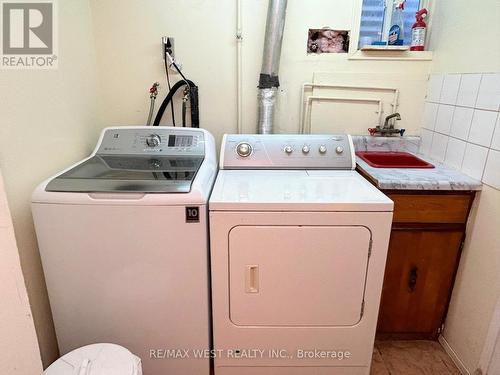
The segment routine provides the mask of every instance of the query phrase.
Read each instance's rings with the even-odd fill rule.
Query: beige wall
[[[52,71],[1,71],[0,76],[0,167],[4,175],[6,189],[12,214],[22,268],[40,344],[41,355],[45,366],[57,357],[57,350],[41,265],[34,232],[30,208],[30,195],[35,185],[62,168],[88,154],[97,139],[99,126],[96,120],[96,78],[89,4],[87,0],[59,0],[59,69]],[[0,372],[4,374],[18,374],[14,372]],[[3,255],[0,264],[4,262]]]
[[[495,307],[497,301],[500,296],[500,238],[498,234],[498,228],[500,228],[500,191],[485,185],[482,192],[477,196],[468,227],[467,236],[448,314],[445,324],[444,337],[471,374],[474,372],[478,365]]]
[[[148,106],[147,88],[156,80],[162,83],[161,94],[165,95],[165,77],[161,58],[160,39],[164,34],[175,37],[177,57],[183,65],[185,74],[200,86],[201,124],[219,139],[224,132],[236,132],[236,0],[185,0],[181,2],[172,0],[91,0],[101,87],[99,94],[101,121],[107,125],[142,124],[146,121]],[[344,81],[358,85],[364,82],[362,76],[383,81],[404,79],[398,83],[405,88],[401,98],[403,120],[400,125],[412,133],[418,132],[422,107],[425,95],[425,83],[430,65],[430,61],[392,61],[350,60],[346,54],[306,55],[307,32],[309,27],[318,28],[326,26],[348,30],[356,28],[355,6],[359,0],[311,0],[306,2],[289,0],[284,37],[280,71],[281,89],[277,119],[277,132],[296,132],[298,128],[301,83],[313,80],[314,73],[338,73],[336,77],[323,76],[321,82]],[[268,0],[243,0],[243,128],[245,132],[255,132],[257,111],[256,88],[260,69]],[[325,122],[333,124],[330,131],[366,131],[368,124],[373,127],[373,116],[366,115],[363,126],[354,127],[353,121],[345,121],[352,106],[338,108],[326,102],[323,107],[331,110],[321,111],[316,105],[312,117],[321,123],[323,130]],[[169,116],[164,116],[164,124],[170,124]],[[386,114],[391,111],[387,105]]]
[[[500,191],[485,185],[483,190],[477,197],[468,227],[467,238],[461,261],[445,326],[444,337],[470,373],[474,372],[478,365],[496,301],[500,296],[500,245],[498,231],[500,227]],[[482,1],[479,7],[466,0],[436,0],[433,28],[430,46],[434,50],[433,73],[465,73],[500,72],[500,4],[497,0]]]
[[[22,272],[11,219],[6,197],[1,172],[0,175],[0,274],[2,278],[0,285],[0,351],[1,355],[0,368],[0,374],[6,374],[27,375],[40,374],[42,370],[42,365],[40,357],[35,329]]]
[[[436,72],[457,73],[488,72],[500,72],[500,50],[499,46],[500,24],[500,3],[496,0],[486,0],[478,3],[467,0],[434,0],[434,9],[432,29],[429,48],[434,51],[434,57],[431,69]]]

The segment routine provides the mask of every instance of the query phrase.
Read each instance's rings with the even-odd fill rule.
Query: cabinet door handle
[[[412,293],[415,291],[417,282],[418,274],[418,269],[417,267],[413,267],[410,271],[409,275],[408,284],[408,288],[410,293]]]

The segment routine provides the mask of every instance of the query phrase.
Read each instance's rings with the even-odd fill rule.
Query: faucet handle
[[[400,136],[403,136],[406,130],[404,129],[400,129],[399,134],[400,132]]]

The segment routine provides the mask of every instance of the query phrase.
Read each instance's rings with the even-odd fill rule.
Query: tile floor
[[[371,375],[439,375],[460,374],[458,369],[438,342],[430,341],[377,341],[374,350]]]

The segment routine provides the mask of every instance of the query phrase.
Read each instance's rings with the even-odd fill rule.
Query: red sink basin
[[[407,152],[386,152],[368,151],[366,152],[356,152],[357,157],[358,156],[368,164],[373,167],[378,168],[433,168],[435,166]]]

